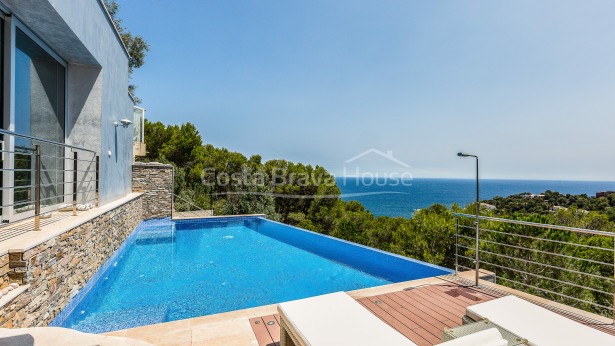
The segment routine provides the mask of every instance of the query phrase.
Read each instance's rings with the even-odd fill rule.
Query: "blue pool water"
[[[97,333],[218,313],[297,299],[339,291],[345,291],[450,273],[450,270],[300,229],[260,218],[171,221],[167,219],[144,221],[50,325]]]

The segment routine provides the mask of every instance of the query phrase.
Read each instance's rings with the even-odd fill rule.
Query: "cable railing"
[[[479,284],[478,280],[481,269],[495,274],[495,279],[500,284],[588,311],[612,317],[615,324],[615,232],[602,231],[483,216],[480,216],[478,225],[475,215],[452,213],[455,217],[455,270],[457,274],[460,269],[476,271],[475,285]]]
[[[1,163],[0,207],[2,211],[2,222],[0,226],[0,240],[21,234],[6,227],[33,218],[33,225],[24,227],[28,230],[39,231],[41,227],[41,219],[49,219],[54,212],[60,211],[77,215],[78,211],[86,210],[99,205],[99,185],[100,159],[95,151],[75,146],[0,129],[1,147],[0,151]]]

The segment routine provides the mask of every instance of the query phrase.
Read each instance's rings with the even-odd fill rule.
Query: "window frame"
[[[2,122],[1,127],[10,131],[15,131],[15,68],[16,30],[20,30],[53,58],[58,63],[64,67],[64,104],[63,125],[64,129],[63,140],[65,144],[67,140],[67,118],[69,113],[68,76],[69,64],[63,59],[20,20],[15,16],[0,2],[0,18],[3,22],[4,28],[3,47],[3,62],[0,68],[2,69],[3,85],[2,98],[3,96]],[[32,216],[33,212],[24,212],[16,214],[13,207],[2,207],[2,212],[0,217],[2,222],[6,221],[11,222]],[[9,205],[14,203],[14,189],[2,189],[2,204]],[[10,136],[6,136],[6,138],[2,143],[2,150],[10,151],[14,151],[15,139]],[[2,174],[2,186],[15,186],[14,174]],[[3,160],[3,168],[8,169],[14,169],[14,160],[8,159],[11,154],[2,152]],[[45,212],[45,209],[51,209],[53,206],[41,208],[41,212]]]

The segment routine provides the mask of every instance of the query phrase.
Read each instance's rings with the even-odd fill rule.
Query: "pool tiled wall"
[[[8,273],[10,281],[22,284],[29,284],[30,288],[0,309],[0,327],[23,327],[46,326],[69,302],[123,242],[143,219],[145,199],[145,194],[141,196],[96,217],[81,225],[32,248],[10,252],[10,262],[24,264],[10,269]]]

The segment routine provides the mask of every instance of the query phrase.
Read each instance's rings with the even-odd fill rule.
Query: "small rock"
[[[14,289],[19,287],[19,284],[17,283],[11,283],[10,282],[9,287],[13,287]]]
[[[9,292],[8,288],[8,287],[1,290],[3,291],[1,291],[3,295],[9,294],[7,293]]]
[[[10,286],[9,286],[5,288],[6,290],[10,291],[14,290],[14,287]]]
[[[71,211],[72,209],[72,204],[62,204],[60,207],[60,211]]]

